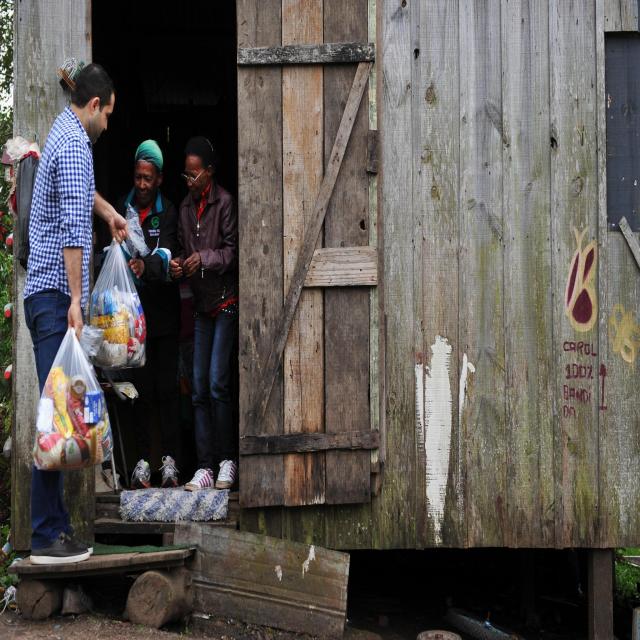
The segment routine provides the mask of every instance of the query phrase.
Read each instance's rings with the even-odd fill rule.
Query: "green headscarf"
[[[149,162],[155,165],[159,171],[162,171],[163,165],[163,154],[157,142],[151,139],[149,139],[142,142],[138,147],[135,154],[135,163],[141,160]]]

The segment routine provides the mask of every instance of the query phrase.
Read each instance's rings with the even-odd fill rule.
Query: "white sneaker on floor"
[[[185,490],[192,491],[196,490],[213,488],[214,484],[214,479],[212,469],[203,468],[196,471],[192,480],[185,485]]]
[[[231,460],[225,460],[220,463],[220,469],[217,480],[215,484],[215,489],[228,489],[232,487],[237,477],[237,466],[235,462]]]

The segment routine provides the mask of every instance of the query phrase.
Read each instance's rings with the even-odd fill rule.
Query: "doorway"
[[[177,207],[188,193],[182,177],[185,143],[191,136],[202,135],[211,140],[218,154],[217,181],[237,199],[237,104],[236,81],[236,25],[235,2],[231,0],[214,2],[197,0],[180,5],[148,4],[119,0],[107,2],[94,2],[92,8],[93,60],[105,67],[115,84],[116,104],[108,129],[95,146],[95,165],[96,187],[114,206],[133,187],[134,152],[141,141],[150,138],[159,142],[164,158],[162,193]],[[188,481],[195,465],[189,390],[181,377],[181,421],[184,468],[180,469],[181,482]],[[130,411],[119,411],[129,477],[136,458]],[[151,469],[158,469],[161,454],[158,434],[152,434]],[[108,229],[96,225],[96,252],[110,242]],[[183,362],[184,346],[181,342],[180,372],[184,378],[191,364]],[[237,365],[235,368],[233,385],[237,390]]]

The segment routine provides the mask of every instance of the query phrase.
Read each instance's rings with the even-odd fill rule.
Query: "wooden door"
[[[378,470],[377,298],[378,256],[375,229],[375,132],[371,133],[367,89],[374,58],[374,46],[367,43],[368,0],[337,2],[326,0],[239,0],[237,4],[238,48],[240,288],[240,498],[242,507],[354,503],[370,501],[372,472]]]

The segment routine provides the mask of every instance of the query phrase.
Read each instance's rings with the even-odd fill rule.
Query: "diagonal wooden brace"
[[[266,363],[262,370],[263,374],[261,384],[256,394],[254,406],[250,414],[252,420],[260,420],[264,417],[277,372],[280,366],[288,335],[301,294],[307,274],[324,221],[329,202],[331,198],[367,82],[372,64],[371,62],[360,62],[358,66],[332,150],[329,161],[316,201],[311,221],[306,229],[303,244],[298,255],[295,268],[285,300],[281,319],[276,329],[275,337]]]

